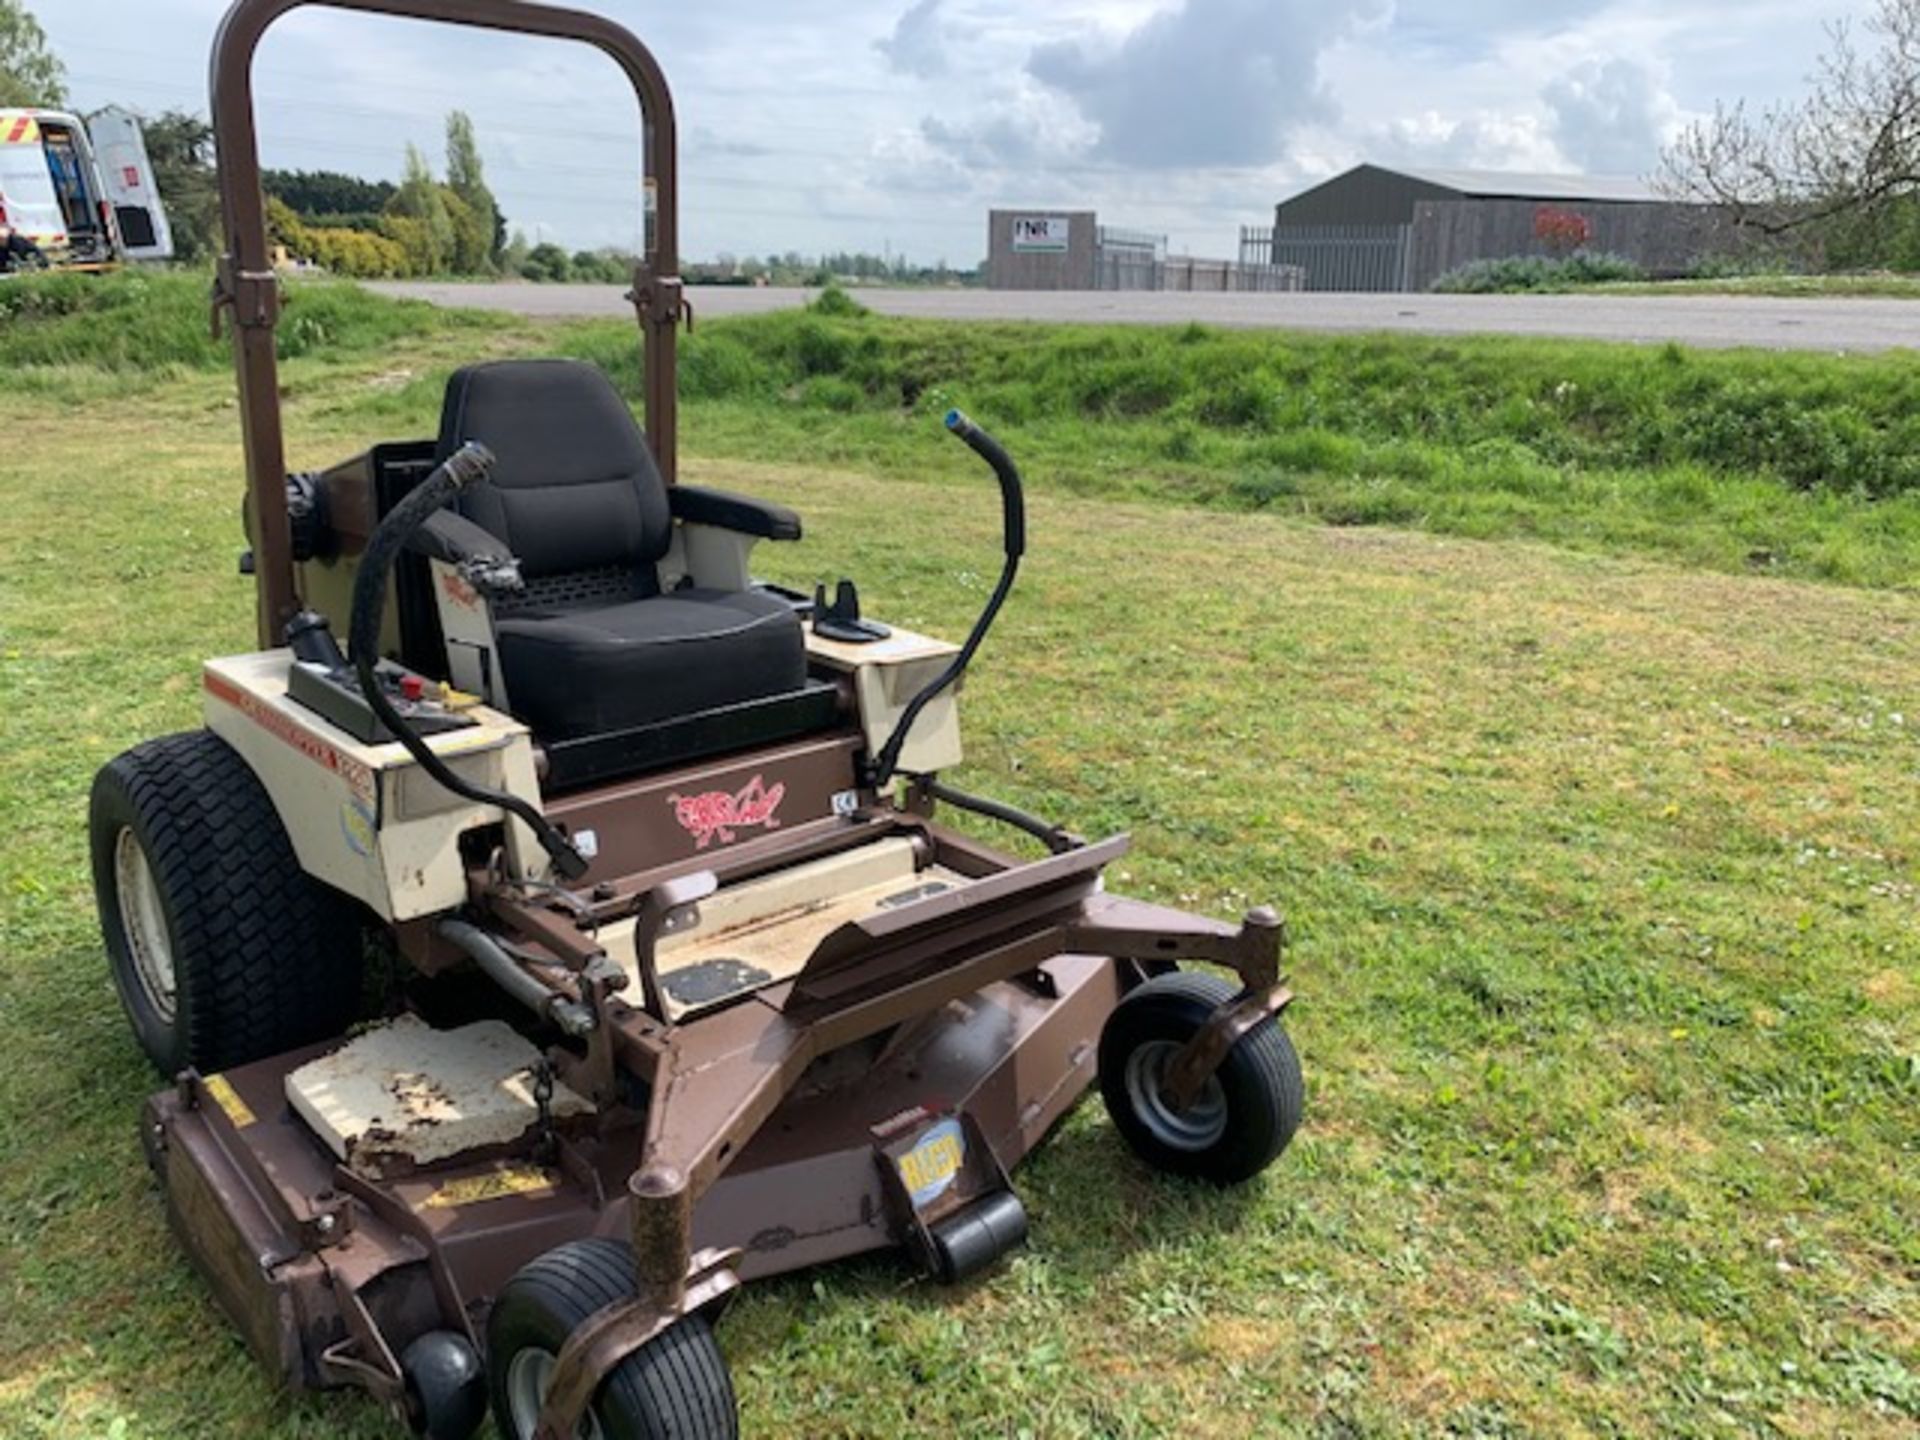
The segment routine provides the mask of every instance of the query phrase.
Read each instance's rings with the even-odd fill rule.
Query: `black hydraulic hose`
[[[941,802],[1001,822],[1041,840],[1054,854],[1064,853],[1080,844],[1066,829],[1041,817],[1006,803],[960,790],[928,777],[914,777],[925,781],[928,795]]]
[[[961,411],[954,408],[945,417],[946,428],[976,452],[993,470],[1000,484],[1003,503],[1003,526],[1004,548],[1009,560],[1016,562],[1026,549],[1023,485],[1016,466],[1002,445]]]
[[[869,780],[873,789],[883,789],[896,772],[899,756],[911,728],[923,708],[958,679],[968,667],[1011,591],[1026,544],[1023,485],[1016,466],[1001,444],[957,408],[945,416],[946,429],[973,449],[993,470],[999,482],[1003,505],[1003,546],[1006,558],[998,583],[958,654],[943,672],[913,697],[872,765]]]
[[[390,570],[412,533],[466,486],[486,479],[496,459],[491,452],[478,442],[468,442],[398,503],[381,522],[366,546],[354,584],[349,634],[350,652],[361,690],[371,710],[430,776],[447,790],[469,801],[506,810],[526,822],[563,876],[576,880],[585,874],[589,864],[565,836],[527,799],[468,782],[453,771],[406,722],[381,687],[376,671]]]

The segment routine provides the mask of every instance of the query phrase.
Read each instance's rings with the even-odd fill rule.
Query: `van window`
[[[66,233],[60,201],[54,187],[45,152],[37,140],[29,143],[0,145],[0,205],[4,205],[9,223],[36,242],[65,240]]]

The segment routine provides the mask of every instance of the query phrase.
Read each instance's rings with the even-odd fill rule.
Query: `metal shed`
[[[1472,260],[1550,253],[1570,235],[1584,235],[1587,249],[1624,255],[1654,274],[1679,272],[1721,241],[1724,219],[1714,208],[1670,200],[1645,181],[1631,177],[1523,173],[1362,164],[1279,203],[1273,229],[1243,231],[1243,258],[1303,266],[1308,290],[1416,291],[1428,289],[1439,276]]]

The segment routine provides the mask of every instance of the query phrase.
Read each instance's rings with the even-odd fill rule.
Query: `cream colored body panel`
[[[428,562],[445,650],[449,677],[454,685],[468,693],[481,696],[488,704],[501,710],[512,709],[497,653],[490,604],[450,563],[435,559]]]
[[[671,593],[683,578],[690,578],[697,588],[726,591],[751,589],[750,558],[759,538],[720,527],[676,522],[668,553],[657,565],[658,582],[662,593]]]
[[[656,967],[666,987],[669,1018],[676,1020],[750,989],[796,977],[822,939],[844,923],[863,918],[889,904],[968,884],[966,877],[942,867],[920,868],[913,840],[891,838],[726,887],[699,903],[696,923],[661,938],[655,949]],[[732,961],[763,973],[749,985],[701,1004],[682,1003],[671,994],[672,976],[715,961]],[[599,937],[609,956],[632,976],[634,994],[639,993],[638,963],[633,944],[634,920],[604,927]]]
[[[366,903],[383,920],[398,921],[445,912],[465,903],[468,888],[458,843],[464,832],[503,820],[503,811],[456,797],[435,782],[399,744],[364,745],[286,695],[287,650],[277,650],[211,660],[204,667],[206,725],[242,756],[267,790],[305,871]],[[428,738],[429,745],[464,778],[539,802],[530,737],[523,724],[482,705],[469,712],[480,723],[473,728]],[[538,874],[546,858],[526,825],[507,817],[508,867],[522,878]]]
[[[868,644],[850,644],[821,638],[808,627],[807,644],[809,659],[817,666],[852,676],[863,729],[870,752],[878,753],[914,696],[943,671],[960,649],[954,644],[896,628],[888,639]],[[962,759],[957,682],[929,703],[920,714],[899,757],[899,769],[917,773],[933,773],[958,765]]]

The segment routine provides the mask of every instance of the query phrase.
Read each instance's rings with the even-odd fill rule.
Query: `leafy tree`
[[[456,268],[467,274],[490,269],[497,263],[506,243],[506,220],[486,181],[471,118],[462,111],[453,111],[447,118],[447,184],[471,213],[466,233],[457,238]]]
[[[571,261],[569,278],[575,283],[599,283],[606,284],[623,283],[631,280],[637,260],[632,253],[610,247],[594,251],[579,251],[574,254]]]
[[[571,261],[565,250],[553,243],[540,243],[529,252],[520,270],[526,279],[538,282],[561,283],[571,279]]]
[[[406,227],[404,244],[416,269],[422,273],[444,273],[454,264],[456,239],[453,218],[447,202],[447,191],[434,178],[425,157],[415,146],[408,144],[402,182],[384,210],[389,219],[414,222],[418,228]]]
[[[270,238],[300,260],[308,261],[338,275],[356,278],[385,278],[410,274],[408,254],[398,242],[379,234],[355,229],[310,225],[283,201],[269,195],[265,204]]]
[[[501,268],[509,274],[521,274],[531,249],[530,243],[522,230],[515,229],[501,253],[500,262]]]
[[[491,228],[486,218],[449,186],[440,186],[441,196],[451,224],[452,244],[449,268],[459,274],[486,274],[492,270],[491,245]]]
[[[204,262],[220,249],[220,208],[214,160],[212,127],[196,113],[171,108],[155,117],[141,120],[158,194],[166,209],[173,236],[176,259],[190,263]]]
[[[22,0],[0,0],[0,106],[57,108],[66,105],[65,68],[48,46],[46,34]]]
[[[1879,0],[1865,28],[1872,42],[1863,50],[1846,22],[1829,27],[1829,51],[1819,59],[1807,97],[1753,113],[1741,102],[1718,106],[1711,117],[1689,127],[1664,157],[1662,179],[1673,194],[1722,206],[1741,230],[1816,263],[1882,264],[1912,250],[1920,208],[1920,0]]]
[[[267,195],[281,199],[297,214],[306,217],[376,213],[382,212],[396,194],[396,187],[389,181],[370,181],[333,171],[291,171],[270,169],[263,173],[263,188]]]

